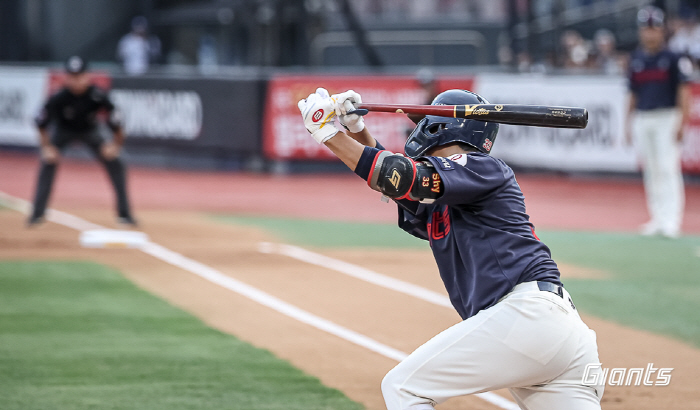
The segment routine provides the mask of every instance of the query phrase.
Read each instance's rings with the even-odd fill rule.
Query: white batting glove
[[[358,105],[362,103],[362,100],[360,94],[352,90],[348,90],[348,91],[338,94],[333,95],[332,98],[336,100],[336,113],[340,122],[340,124],[352,133],[360,133],[365,127],[363,117],[356,114],[352,114],[348,115],[347,113],[356,109]]]
[[[298,107],[301,112],[305,127],[316,141],[320,144],[325,142],[334,136],[339,132],[334,123],[336,114],[335,109],[335,102],[329,95],[327,90],[323,88],[318,88],[315,93],[311,94],[305,99],[298,101]]]

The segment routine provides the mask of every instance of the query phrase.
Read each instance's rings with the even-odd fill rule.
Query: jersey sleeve
[[[486,154],[470,154],[465,156],[467,160],[463,165],[447,158],[439,157],[426,157],[425,159],[431,162],[439,174],[443,184],[443,194],[434,201],[439,204],[454,205],[477,205],[486,200],[495,192],[505,184],[507,177],[501,161]]]
[[[406,232],[420,239],[428,240],[427,218],[428,214],[426,205],[405,199],[395,201],[398,207],[398,226]]]
[[[678,85],[684,84],[690,81],[690,77],[693,73],[693,65],[691,61],[687,56],[681,55],[675,55],[674,63],[672,66],[673,73],[675,77],[676,81]]]
[[[121,113],[115,106],[111,100],[108,93],[105,91],[96,87],[92,91],[92,97],[94,101],[98,104],[99,108],[106,111],[108,115],[107,120],[107,124],[113,132],[114,131],[118,130],[122,125]]]

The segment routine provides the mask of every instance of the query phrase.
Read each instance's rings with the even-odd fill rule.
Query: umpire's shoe
[[[121,216],[117,218],[117,222],[118,224],[127,226],[131,227],[135,227],[138,225],[136,221],[132,216],[128,215],[126,216]]]
[[[45,222],[45,217],[43,216],[31,216],[27,221],[26,225],[28,229],[29,228],[35,227]]]

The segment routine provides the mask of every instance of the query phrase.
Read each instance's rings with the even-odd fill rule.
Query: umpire
[[[124,140],[124,134],[114,106],[105,92],[92,84],[87,64],[82,58],[73,55],[65,63],[66,79],[64,87],[50,97],[36,119],[40,134],[41,154],[41,166],[38,178],[32,213],[28,221],[30,227],[44,221],[44,216],[61,152],[69,144],[74,141],[79,141],[87,145],[104,166],[115,190],[117,201],[118,222],[135,227],[136,223],[131,213],[126,191],[125,167],[119,156]],[[106,122],[113,134],[113,141],[105,141],[98,128],[97,114],[105,110],[109,117]]]

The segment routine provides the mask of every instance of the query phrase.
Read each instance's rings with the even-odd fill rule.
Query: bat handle
[[[356,115],[364,116],[368,114],[370,110],[366,109],[355,109],[355,110],[347,112],[347,115],[358,114]]]

